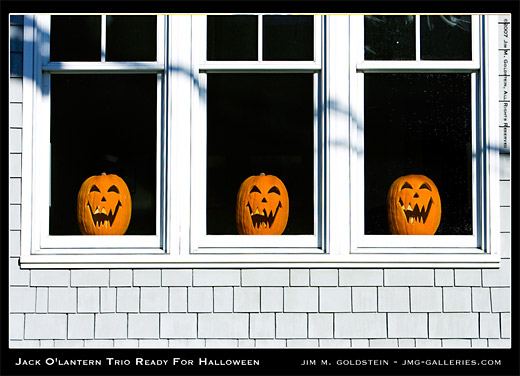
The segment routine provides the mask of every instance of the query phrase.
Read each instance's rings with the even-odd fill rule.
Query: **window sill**
[[[187,254],[183,255],[167,254],[143,254],[95,254],[55,255],[43,254],[22,255],[20,259],[20,266],[25,269],[54,268],[59,269],[124,268],[240,268],[500,268],[500,256],[496,254],[354,254],[276,254]]]

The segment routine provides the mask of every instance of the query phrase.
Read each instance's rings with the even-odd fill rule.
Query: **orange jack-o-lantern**
[[[238,192],[236,206],[236,223],[239,234],[244,235],[281,235],[285,229],[288,220],[289,210],[289,200],[287,191],[285,186],[281,180],[275,176],[262,174],[256,176],[252,176],[246,179],[241,185]]]
[[[77,199],[77,216],[79,228],[82,234],[87,235],[123,235],[126,231],[130,223],[132,207],[130,192],[126,184],[123,179],[116,175],[103,173],[103,174],[90,177],[84,181],[79,191]]]
[[[396,179],[390,188],[387,197],[387,210],[389,227],[392,234],[399,235],[432,235],[436,232],[441,220],[441,202],[439,193],[437,188],[431,179],[423,175],[408,175]]]

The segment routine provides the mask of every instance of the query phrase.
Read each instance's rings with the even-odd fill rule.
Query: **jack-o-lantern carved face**
[[[126,231],[130,222],[132,206],[130,193],[126,184],[121,178],[116,175],[107,175],[104,173],[98,176],[93,176],[85,180],[79,191],[77,201],[77,213],[78,223],[81,233],[85,235],[123,235]]]
[[[246,179],[241,185],[237,196],[236,211],[236,223],[239,234],[244,235],[281,235],[285,228],[288,220],[289,208],[289,203],[288,194],[285,186],[281,180],[275,176],[271,175],[266,175],[262,173],[258,176],[252,176]]]
[[[396,179],[390,188],[387,198],[387,210],[389,227],[392,234],[403,235],[434,235],[440,223],[441,215],[441,203],[439,193],[435,185],[432,180],[423,175],[408,175]]]

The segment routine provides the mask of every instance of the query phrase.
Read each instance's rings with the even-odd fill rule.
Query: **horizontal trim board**
[[[500,268],[500,258],[496,255],[353,255],[304,254],[294,255],[287,254],[269,255],[234,255],[227,257],[223,255],[157,255],[59,255],[55,256],[45,255],[21,255],[20,262],[22,268],[122,268],[265,268],[411,268]]]

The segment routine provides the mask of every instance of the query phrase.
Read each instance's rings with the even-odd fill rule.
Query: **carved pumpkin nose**
[[[267,201],[265,197],[264,197],[261,202],[263,203],[267,203]]]
[[[106,202],[106,200],[104,196],[103,197],[101,200],[101,202]]]
[[[415,198],[419,198],[419,197],[418,193],[415,193],[413,197]]]

